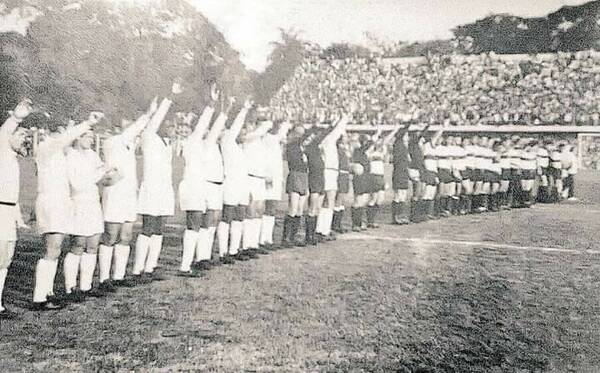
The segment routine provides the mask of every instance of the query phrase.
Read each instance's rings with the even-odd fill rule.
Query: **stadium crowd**
[[[236,100],[223,100],[215,86],[210,91],[211,102],[197,115],[185,116],[193,130],[187,134],[181,153],[185,162],[183,177],[177,188],[173,187],[172,161],[175,150],[171,141],[178,129],[165,119],[182,88],[176,83],[163,100],[154,99],[147,111],[134,121],[123,121],[104,142],[101,156],[94,149],[94,129],[104,116],[94,111],[84,122],[61,127],[43,137],[35,154],[38,191],[35,207],[37,232],[43,237],[44,253],[36,264],[32,308],[39,311],[60,309],[69,304],[114,292],[119,286],[132,287],[163,279],[159,272],[166,218],[174,215],[176,205],[186,214],[178,276],[193,277],[215,265],[231,264],[269,254],[271,250],[319,244],[347,231],[343,224],[346,207],[351,209],[352,232],[376,228],[386,190],[394,190],[390,223],[401,225],[457,215],[531,206],[537,201],[554,202],[573,197],[577,161],[571,145],[563,141],[517,137],[458,136],[444,133],[448,123],[435,134],[428,130],[429,124],[414,126],[399,122],[389,134],[379,129],[372,135],[346,134],[346,126],[359,115],[361,108],[355,101],[319,115],[311,124],[294,125],[279,114],[257,111],[249,99],[231,116]],[[0,297],[16,245],[18,227],[25,225],[19,206],[19,154],[24,154],[28,131],[19,125],[34,111],[32,101],[23,100],[0,128]],[[69,250],[62,262],[65,296],[57,297],[53,290],[63,242],[69,242]],[[274,245],[275,218],[285,193],[288,197],[281,244]],[[138,182],[136,152],[141,149],[143,171]],[[10,319],[16,315],[0,304],[0,318]],[[394,167],[390,186],[385,179],[386,162]],[[133,228],[140,215],[141,230],[134,239]]]
[[[450,125],[506,124],[539,125],[555,124],[574,125],[600,125],[600,91],[596,89],[600,82],[600,57],[595,51],[535,56],[527,60],[511,60],[493,53],[471,56],[430,56],[422,63],[401,63],[397,60],[386,61],[380,58],[349,58],[342,60],[325,59],[314,56],[306,59],[270,103],[274,111],[300,122],[313,122],[323,114],[339,107],[348,109],[353,101],[360,107],[351,122],[358,124],[390,124],[399,120],[421,123],[446,123]]]

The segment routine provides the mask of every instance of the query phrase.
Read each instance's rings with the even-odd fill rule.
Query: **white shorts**
[[[18,206],[0,205],[0,241],[17,241],[17,221],[18,217],[17,214],[21,214],[17,207]]]
[[[70,198],[66,197],[57,197],[50,193],[45,193],[37,195],[35,210],[37,222],[37,229],[39,234],[52,233],[70,234],[72,230],[73,213],[72,202]]]
[[[127,188],[121,187],[115,188],[118,184],[111,187],[104,187],[102,194],[102,206],[105,222],[116,223],[135,222],[137,219],[137,186]]]
[[[71,234],[77,236],[88,237],[103,233],[104,231],[104,219],[101,204],[97,196],[78,196],[73,198],[73,216]]]
[[[338,189],[338,181],[339,171],[337,170],[329,169],[325,169],[324,172],[324,191],[337,191]]]
[[[266,187],[265,200],[277,201],[281,201],[283,196],[283,186],[284,184],[282,179],[276,179],[278,180],[274,180],[270,183],[266,183]]]
[[[250,175],[248,178],[248,187],[251,201],[264,201],[266,197],[266,183],[264,178],[255,177]]]
[[[156,216],[173,216],[174,214],[175,200],[173,188],[171,184],[161,183],[159,184],[149,185],[150,183],[143,181],[141,184],[138,199],[138,213],[143,215]]]
[[[214,210],[218,211],[222,210],[223,206],[223,184],[219,184],[207,181],[206,180],[204,191],[205,191],[204,195],[206,208],[209,210]]]
[[[409,168],[408,170],[409,176],[410,179],[414,181],[419,181],[420,179],[420,171],[416,169]]]
[[[205,183],[204,181],[195,181],[183,180],[180,184],[178,189],[179,195],[179,203],[181,211],[198,211],[205,212],[207,207],[206,198],[206,193],[204,189]]]
[[[227,178],[227,176],[223,184],[223,202],[225,205],[229,205],[233,206],[242,205],[246,206],[249,205],[250,199],[250,194],[248,178],[247,177]]]

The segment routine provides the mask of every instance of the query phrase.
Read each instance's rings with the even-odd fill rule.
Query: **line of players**
[[[273,234],[276,212],[285,190],[288,196],[288,210],[284,219],[282,247],[316,245],[319,241],[335,239],[335,233],[345,233],[342,223],[351,184],[354,197],[352,208],[352,230],[357,231],[377,227],[375,222],[385,198],[385,163],[393,163],[393,189],[392,220],[394,224],[406,224],[449,215],[531,205],[535,199],[533,193],[535,180],[539,178],[541,200],[557,200],[572,193],[576,162],[569,145],[514,138],[501,140],[475,136],[471,137],[445,136],[441,131],[431,136],[426,127],[410,128],[399,126],[384,138],[380,132],[351,139],[345,133],[351,113],[339,113],[332,118],[331,125],[293,126],[283,121],[276,124],[268,120],[246,120],[254,104],[247,100],[232,121],[228,118],[235,101],[218,104],[219,94],[213,87],[209,105],[204,108],[183,148],[184,172],[178,191],[180,209],[187,214],[179,276],[193,277],[217,263],[231,264],[238,260],[247,260],[274,249]],[[134,286],[162,278],[156,271],[161,253],[166,218],[173,216],[176,202],[172,179],[172,150],[164,120],[180,88],[174,85],[171,95],[159,103],[156,99],[147,111],[132,123],[125,124],[104,142],[104,161],[93,150],[93,129],[103,116],[93,112],[86,121],[51,133],[40,144],[36,158],[38,185],[36,204],[37,227],[44,240],[45,255],[36,264],[33,308],[37,310],[61,309],[68,302],[79,302],[90,296],[102,296],[120,286]],[[23,224],[18,204],[19,178],[17,155],[22,150],[26,132],[17,126],[33,109],[30,101],[23,101],[0,129],[0,185],[0,292],[14,253],[18,225]],[[54,282],[63,243],[68,236],[71,242],[63,263],[65,296],[59,300],[54,294]],[[135,243],[131,276],[126,277],[134,226],[139,213],[142,218],[142,228]],[[139,144],[143,155],[142,179],[138,189],[136,149]],[[15,315],[0,305],[0,318],[9,318]],[[289,173],[284,183],[283,143]],[[99,274],[99,287],[92,289],[96,266]],[[303,224],[306,230],[302,240],[298,233]],[[215,239],[218,253],[212,253]]]

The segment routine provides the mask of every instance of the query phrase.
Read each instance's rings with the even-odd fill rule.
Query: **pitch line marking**
[[[426,244],[444,244],[458,246],[483,246],[483,248],[489,248],[504,249],[526,251],[559,252],[577,254],[587,253],[590,254],[600,254],[600,250],[573,250],[561,248],[528,246],[522,246],[482,241],[462,241],[450,240],[432,239],[410,238],[406,238],[378,235],[352,234],[338,237],[338,240],[379,240],[393,242],[404,242]]]

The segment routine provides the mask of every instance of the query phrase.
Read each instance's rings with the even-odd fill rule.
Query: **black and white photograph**
[[[600,372],[600,0],[0,0],[0,372],[325,372],[484,373]]]

